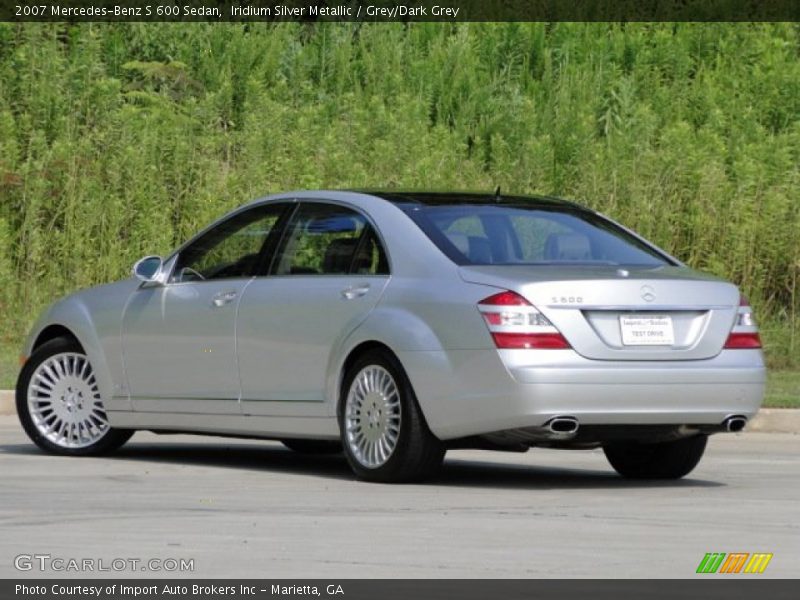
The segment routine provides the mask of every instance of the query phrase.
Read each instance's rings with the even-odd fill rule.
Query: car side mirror
[[[163,259],[159,256],[146,256],[135,263],[132,270],[133,276],[145,283],[160,283],[160,276],[162,272],[163,264]]]

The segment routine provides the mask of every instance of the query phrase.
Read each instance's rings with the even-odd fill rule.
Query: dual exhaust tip
[[[560,436],[571,436],[577,434],[579,427],[579,422],[575,417],[567,416],[558,416],[549,420],[544,426],[550,433]],[[743,430],[747,423],[747,418],[740,415],[734,415],[727,418],[723,421],[723,426],[727,432],[739,432]]]

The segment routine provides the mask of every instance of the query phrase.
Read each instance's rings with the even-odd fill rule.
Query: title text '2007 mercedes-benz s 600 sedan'
[[[760,341],[749,305],[734,285],[693,270],[615,222],[573,203],[549,198],[447,193],[317,191],[280,194],[255,201],[228,214],[164,259],[151,256],[138,261],[130,279],[73,294],[51,306],[32,329],[17,387],[17,411],[27,434],[43,449],[60,454],[91,455],[118,448],[136,431],[208,433],[282,440],[291,450],[309,453],[342,452],[359,478],[387,482],[417,480],[435,473],[449,447],[524,451],[533,446],[557,448],[602,448],[615,471],[630,478],[679,478],[690,472],[702,457],[709,433],[741,430],[761,404],[765,374]]]

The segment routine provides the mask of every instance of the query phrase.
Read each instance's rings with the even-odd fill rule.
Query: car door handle
[[[212,307],[221,307],[233,301],[237,296],[237,292],[232,290],[219,292],[212,297]]]
[[[351,286],[341,291],[341,295],[344,299],[351,300],[360,297],[362,297],[368,293],[370,289],[370,285],[362,285],[360,286]]]

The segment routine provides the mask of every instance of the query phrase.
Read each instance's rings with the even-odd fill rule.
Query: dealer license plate
[[[622,315],[619,317],[623,345],[629,346],[634,345],[640,346],[645,345],[659,345],[670,346],[674,344],[674,334],[671,316],[647,315]]]

